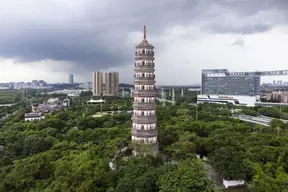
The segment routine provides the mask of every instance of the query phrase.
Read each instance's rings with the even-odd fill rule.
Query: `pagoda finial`
[[[146,25],[144,25],[144,40],[146,40]]]

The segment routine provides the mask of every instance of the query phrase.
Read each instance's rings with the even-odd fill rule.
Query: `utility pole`
[[[125,97],[125,91],[123,87],[122,90],[122,97]]]
[[[182,87],[181,92],[181,97],[184,97],[184,89]]]
[[[164,108],[166,104],[166,102],[165,104],[166,96],[166,92],[163,91],[162,105]]]
[[[100,105],[101,109],[100,111],[102,116],[102,114],[103,102],[101,101]]]
[[[175,89],[173,87],[172,92],[172,105],[175,105]]]

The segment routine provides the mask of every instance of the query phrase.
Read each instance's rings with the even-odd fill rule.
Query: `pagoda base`
[[[141,155],[146,156],[148,155],[156,157],[158,154],[158,143],[150,144],[142,144],[134,142],[131,144],[133,149],[132,152],[132,156],[137,156]]]

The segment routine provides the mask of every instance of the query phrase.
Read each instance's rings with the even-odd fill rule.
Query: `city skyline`
[[[132,84],[133,78],[133,48],[141,39],[141,28],[145,23],[149,28],[149,38],[157,48],[157,66],[156,70],[157,84],[199,84],[201,79],[201,70],[209,68],[226,68],[233,71],[277,70],[286,69],[288,59],[285,52],[288,48],[288,24],[287,20],[288,12],[288,1],[280,0],[272,2],[267,0],[243,1],[238,0],[230,1],[183,1],[170,0],[163,4],[150,1],[135,3],[120,3],[114,0],[102,2],[76,1],[59,1],[55,2],[30,0],[19,7],[19,2],[15,0],[1,2],[0,7],[7,8],[0,11],[2,15],[0,19],[3,30],[0,37],[0,63],[2,67],[0,74],[0,82],[29,81],[33,79],[43,79],[48,82],[67,82],[67,74],[73,73],[79,82],[88,82],[91,76],[89,71],[117,71],[120,75],[120,82]],[[273,77],[264,82],[269,82],[279,79]],[[288,80],[287,76],[278,78],[284,81]]]

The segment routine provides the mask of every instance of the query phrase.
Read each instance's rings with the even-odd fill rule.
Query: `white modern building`
[[[260,97],[254,96],[250,96],[232,95],[197,95],[197,103],[213,103],[224,104],[231,103],[234,105],[239,105],[251,107],[255,106],[255,104],[259,102],[258,99]]]

